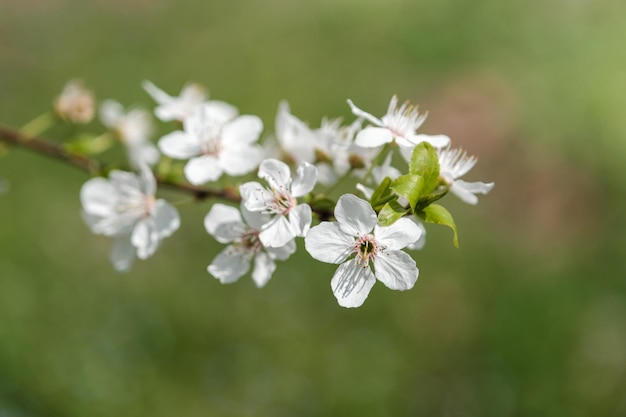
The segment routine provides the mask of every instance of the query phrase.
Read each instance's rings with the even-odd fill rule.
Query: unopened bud
[[[54,109],[57,115],[61,118],[75,124],[84,124],[88,123],[93,119],[95,111],[95,99],[92,91],[87,89],[80,80],[71,80],[65,86],[63,90],[54,103]]]

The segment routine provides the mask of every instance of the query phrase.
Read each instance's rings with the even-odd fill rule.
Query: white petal
[[[334,214],[342,230],[347,234],[354,237],[360,234],[366,234],[372,231],[378,220],[375,212],[367,201],[361,199],[351,194],[345,194],[338,199]]]
[[[254,267],[252,277],[257,287],[261,288],[267,284],[276,268],[276,265],[272,259],[268,255],[263,252],[259,252],[256,256],[254,262]]]
[[[142,81],[142,86],[147,93],[159,104],[163,104],[168,103],[172,101],[172,97],[159,88],[154,84],[147,80]]]
[[[210,155],[204,155],[199,157],[193,158],[188,161],[184,168],[184,172],[187,179],[191,184],[197,185],[201,185],[209,181],[216,181],[223,173],[222,168],[215,157]]]
[[[291,173],[289,167],[283,162],[276,159],[265,159],[260,165],[258,172],[258,177],[267,181],[273,189],[287,189],[291,181]]]
[[[425,246],[426,240],[426,230],[424,225],[419,221],[412,217],[408,217],[420,228],[421,231],[420,238],[416,241],[407,246],[407,249],[414,250],[420,250]]]
[[[362,193],[367,200],[370,200],[373,194],[374,190],[370,188],[365,186],[362,184],[359,183],[356,185],[356,189]]]
[[[103,178],[92,178],[85,183],[81,188],[80,194],[80,198],[84,211],[88,214],[103,217],[113,215],[115,211],[116,193],[114,188],[109,181]]]
[[[385,227],[378,225],[375,226],[374,231],[374,235],[377,241],[389,250],[399,250],[418,240],[421,236],[422,231],[415,222],[408,218],[401,218],[391,225]]]
[[[112,240],[112,244],[109,256],[111,262],[115,270],[119,272],[128,272],[131,268],[134,262],[136,249],[132,246],[130,236],[126,234],[117,236]]]
[[[296,250],[296,245],[294,240],[290,240],[286,245],[279,247],[274,248],[270,247],[265,248],[268,254],[272,259],[285,260],[289,258]]]
[[[219,162],[222,168],[228,175],[237,176],[246,174],[254,170],[258,166],[262,156],[262,149],[257,146],[242,146],[240,147],[223,149],[219,156]]]
[[[259,235],[260,239],[264,247],[280,247],[286,244],[296,236],[296,234],[288,220],[282,215],[276,215],[266,226]]]
[[[175,207],[163,199],[160,199],[155,202],[153,214],[156,229],[159,239],[162,239],[172,235],[180,226],[180,217],[178,212]]]
[[[117,170],[112,170],[114,171],[109,172],[109,180],[111,184],[115,187],[116,193],[121,194],[125,196],[141,196],[142,192],[142,185],[139,177],[135,174],[130,172]]]
[[[239,187],[239,191],[242,198],[242,202],[248,210],[256,212],[266,210],[268,206],[273,201],[273,194],[262,186],[259,182],[248,182],[243,184]]]
[[[299,197],[303,196],[312,191],[315,185],[317,177],[317,168],[313,165],[306,162],[303,162],[298,165],[296,176],[293,181],[291,188],[291,194],[295,197]]]
[[[193,135],[180,131],[176,131],[162,137],[158,142],[158,147],[162,153],[172,158],[179,159],[187,159],[197,155],[201,154],[202,150],[197,137]]]
[[[494,186],[493,182],[489,183],[479,182],[468,182],[461,180],[455,180],[454,183],[468,191],[475,194],[487,194],[492,190]]]
[[[433,135],[420,134],[416,135],[413,135],[408,138],[411,143],[412,141],[413,146],[418,144],[422,142],[426,142],[430,144],[436,148],[442,148],[450,144],[450,138],[445,135]]]
[[[466,203],[473,205],[478,203],[477,193],[486,194],[494,187],[494,183],[473,182],[466,182],[462,180],[455,180],[450,187],[450,191]]]
[[[355,140],[355,144],[362,147],[369,148],[377,147],[393,141],[393,134],[389,129],[381,127],[376,127],[368,126],[362,130],[358,133]]]
[[[338,264],[346,260],[353,252],[353,247],[355,240],[353,236],[344,233],[336,222],[321,222],[320,224],[311,228],[305,238],[305,247],[307,251],[313,258],[322,262]]]
[[[211,114],[213,118],[224,123],[233,119],[239,114],[238,109],[234,106],[225,102],[217,100],[212,100],[203,104]]]
[[[215,203],[205,217],[204,224],[206,231],[211,235],[216,238],[217,241],[221,243],[227,243],[232,241],[230,236],[217,236],[216,233],[217,229],[223,224],[232,223],[239,223],[243,225],[241,216],[237,208],[219,203]]]
[[[159,240],[158,234],[154,222],[149,218],[139,221],[134,228],[131,237],[131,243],[137,250],[137,256],[141,259],[145,259],[154,254],[158,246]]]
[[[269,214],[256,211],[252,211],[248,209],[243,201],[240,206],[241,214],[249,227],[256,230],[261,230],[264,225],[268,223],[271,219]]]
[[[142,164],[146,164],[152,166],[157,163],[161,155],[159,151],[156,146],[149,142],[143,142],[138,144],[132,145],[127,145],[127,152],[130,165],[135,169],[138,169]]]
[[[232,283],[236,281],[249,271],[250,263],[244,252],[238,250],[232,246],[228,246],[219,254],[207,268],[208,272],[224,284]]]
[[[419,272],[415,262],[409,255],[401,251],[387,250],[375,257],[374,264],[376,278],[385,284],[389,288],[395,290],[407,290],[413,287],[418,277]]]
[[[114,100],[106,100],[99,106],[99,112],[100,118],[102,122],[106,127],[111,128],[115,128],[124,114],[124,110],[122,105],[118,102]]]
[[[291,209],[288,216],[292,229],[297,236],[305,237],[309,230],[312,220],[312,211],[309,205],[305,204],[301,204]]]
[[[263,123],[259,117],[251,115],[244,115],[239,117],[238,117],[225,125],[222,131],[222,143],[226,146],[231,146],[232,144],[243,145],[248,145],[257,141],[263,129]]]
[[[383,125],[382,121],[369,113],[366,112],[357,107],[349,98],[347,101],[351,109],[352,113],[358,117],[361,117],[367,120],[373,124],[377,126],[381,126]]]
[[[149,167],[145,164],[141,164],[139,168],[140,170],[139,174],[140,184],[140,190],[144,195],[149,196],[153,196],[156,192],[156,181],[153,173]]]
[[[325,163],[316,163],[317,171],[317,181],[325,186],[330,186],[336,183],[339,178],[332,165]]]
[[[334,275],[331,281],[331,287],[336,298],[340,306],[347,307],[358,307],[363,304],[376,280],[370,268],[358,265],[352,260],[348,260],[339,266]]]

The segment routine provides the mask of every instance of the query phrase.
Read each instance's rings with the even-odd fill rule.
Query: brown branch
[[[8,128],[0,125],[0,141],[16,146],[27,149],[36,153],[68,163],[92,175],[100,175],[107,171],[105,164],[98,160],[70,152],[61,145],[45,139],[27,136],[14,129]],[[217,198],[237,203],[242,200],[234,188],[226,188],[223,190],[213,190],[184,183],[180,183],[164,178],[156,176],[156,180],[158,184],[167,188],[190,194],[198,201],[203,201],[212,198]]]
[[[27,149],[36,153],[68,163],[92,175],[103,175],[107,170],[105,164],[96,159],[73,153],[69,151],[59,144],[45,139],[34,137],[30,137],[16,130],[0,125],[0,141],[16,146]],[[241,198],[236,189],[231,187],[220,190],[216,190],[200,187],[185,183],[176,182],[169,179],[157,176],[156,180],[159,185],[167,188],[192,195],[195,200],[200,201],[204,201],[213,198],[239,203]],[[314,211],[321,220],[325,220],[330,219],[333,215],[332,211],[326,210],[314,210]]]

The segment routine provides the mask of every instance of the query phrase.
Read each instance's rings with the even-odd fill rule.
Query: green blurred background
[[[293,1],[281,0],[0,0],[0,123],[17,128],[47,110],[67,80],[80,76],[101,99],[114,98],[125,104],[154,105],[139,83],[146,78],[173,94],[189,79],[207,85],[212,97],[236,104],[242,112],[260,115],[271,133],[278,100],[288,99],[294,113],[315,127],[324,115],[350,117],[345,98],[380,116],[393,93],[417,103],[431,114],[422,131],[446,134],[481,160],[467,180],[495,181],[497,187],[474,208],[447,197],[445,201],[460,229],[461,249],[453,248],[448,229],[429,226],[427,248],[414,254],[421,272],[415,289],[400,294],[377,284],[362,309],[339,308],[328,285],[335,267],[311,260],[303,250],[281,265],[267,287],[259,291],[248,277],[225,287],[206,273],[206,267],[221,248],[201,227],[209,202],[182,208],[183,228],[165,242],[155,257],[136,264],[129,275],[115,274],[107,259],[109,240],[91,234],[79,217],[78,191],[88,177],[73,168],[17,149],[0,159],[0,176],[10,181],[11,190],[0,198],[0,416],[566,416],[626,416],[626,269],[624,261],[626,189],[626,125],[623,114],[626,104],[626,3],[607,0],[441,0],[436,2],[399,0]]]

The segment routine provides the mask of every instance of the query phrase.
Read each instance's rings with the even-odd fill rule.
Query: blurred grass
[[[618,416],[626,414],[626,287],[623,255],[626,131],[622,115],[626,94],[624,4],[607,0],[498,1],[494,0],[290,2],[132,0],[4,0],[0,2],[0,123],[17,127],[45,111],[68,78],[83,77],[99,97],[152,106],[139,84],[146,78],[174,94],[189,79],[207,85],[213,97],[235,103],[243,112],[261,115],[270,133],[278,100],[289,99],[294,113],[315,126],[324,115],[349,117],[346,97],[376,114],[382,114],[392,93],[418,103],[431,113],[424,131],[450,134],[454,142],[481,158],[469,179],[495,181],[497,187],[474,208],[446,199],[460,229],[461,249],[453,249],[448,230],[430,227],[426,249],[414,254],[421,271],[417,286],[407,293],[392,292],[377,283],[364,307],[352,312],[338,307],[328,285],[335,267],[314,262],[302,251],[280,266],[268,287],[258,291],[249,279],[224,287],[204,271],[220,248],[200,227],[209,204],[183,208],[183,228],[163,245],[155,257],[135,265],[131,274],[117,275],[107,262],[108,240],[91,235],[79,218],[78,190],[87,177],[71,168],[16,149],[0,160],[0,175],[11,182],[11,192],[0,197],[0,416],[405,416]]]

